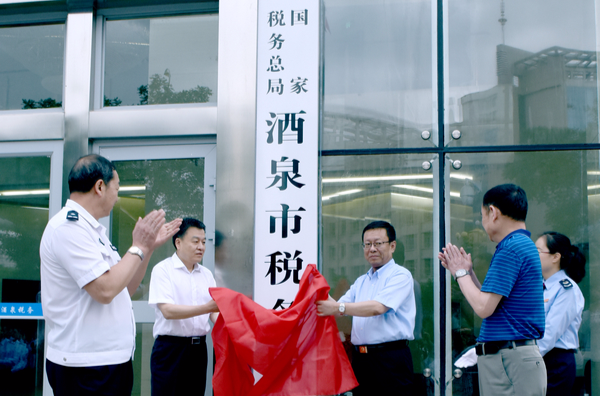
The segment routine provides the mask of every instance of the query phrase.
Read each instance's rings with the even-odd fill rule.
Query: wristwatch
[[[465,269],[460,269],[456,271],[454,277],[455,280],[458,280],[458,278],[469,275],[469,271]]]
[[[132,246],[128,249],[127,253],[129,253],[133,255],[137,255],[143,262],[144,259],[144,255],[142,251],[139,247],[133,246]]]
[[[340,303],[338,309],[340,313],[340,315],[344,315],[345,313],[345,305],[344,303]]]

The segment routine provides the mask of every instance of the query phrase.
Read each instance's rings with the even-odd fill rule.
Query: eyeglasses
[[[364,250],[369,250],[373,245],[376,249],[380,249],[385,243],[390,243],[390,241],[384,241],[386,242],[377,241],[379,242],[370,243],[372,242],[363,243],[362,246]]]
[[[554,254],[548,251],[546,252],[547,251],[542,251],[538,250],[538,253],[552,254]]]

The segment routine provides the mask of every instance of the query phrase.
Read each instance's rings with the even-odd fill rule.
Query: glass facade
[[[0,110],[10,110],[61,107],[63,94],[63,74],[65,34],[65,24],[58,24],[16,27],[0,27]]]
[[[591,329],[593,318],[590,308],[594,303],[594,297],[589,286],[597,276],[598,251],[593,246],[598,236],[598,177],[599,157],[597,151],[567,151],[549,152],[523,152],[481,153],[465,155],[462,170],[473,178],[451,184],[461,191],[470,193],[451,203],[451,234],[448,239],[453,243],[463,247],[472,255],[474,270],[480,280],[484,280],[496,244],[490,241],[481,224],[481,206],[482,194],[490,188],[500,183],[514,183],[523,187],[527,194],[529,207],[527,218],[527,227],[535,241],[542,232],[557,231],[568,236],[587,258],[586,275],[578,285],[586,299],[579,336],[580,347],[576,356],[577,366],[577,391],[584,392],[586,379],[585,367],[591,368]],[[474,313],[455,282],[452,286],[451,310],[453,362],[471,345],[479,334],[481,319]],[[462,395],[470,393],[454,393]]]
[[[598,102],[595,1],[580,1],[576,7],[563,1],[536,3],[461,1],[455,2],[404,1],[344,2],[325,0],[323,129],[322,134],[322,269],[337,297],[369,268],[358,248],[362,228],[372,220],[389,220],[396,228],[399,242],[394,261],[410,270],[421,289],[417,301],[423,308],[411,347],[416,376],[423,384],[419,394],[477,395],[477,367],[457,369],[453,362],[475,343],[481,324],[455,282],[450,283],[436,256],[439,248],[449,241],[472,253],[476,275],[483,281],[496,244],[490,241],[481,224],[480,208],[484,192],[497,184],[516,183],[526,190],[529,202],[527,225],[534,240],[545,230],[566,233],[588,258],[587,275],[579,285],[586,299],[577,358],[577,394],[590,394],[597,386],[593,324],[597,298],[589,286],[596,278],[594,243],[597,225],[595,196],[598,190]],[[340,319],[339,325],[344,334],[349,334],[351,324]]]
[[[575,8],[572,3],[560,1],[547,2],[535,0],[524,3],[509,1],[493,2],[463,1],[448,3],[448,20],[443,32],[448,34],[446,92],[444,100],[446,107],[446,131],[459,130],[463,136],[456,140],[446,135],[449,146],[472,146],[584,143],[598,143],[597,78],[595,2],[591,0],[578,1]]]
[[[331,287],[330,295],[337,300],[344,295],[357,278],[367,272],[370,267],[364,256],[361,237],[363,228],[372,221],[385,220],[395,225],[397,245],[393,257],[395,262],[411,271],[414,281],[416,312],[414,339],[410,344],[416,372],[423,372],[424,368],[434,369],[435,354],[434,343],[434,311],[433,230],[434,192],[432,174],[409,164],[419,164],[428,158],[420,154],[414,155],[344,156],[322,157],[322,270]],[[344,335],[344,344],[350,353],[352,348],[350,341],[352,322],[351,317],[337,317],[338,328]],[[425,394],[429,384],[421,379],[419,394]]]
[[[4,170],[0,175],[0,301],[9,310],[14,306],[17,310],[29,303],[40,303],[40,272],[39,245],[45,226],[48,221],[50,184],[50,156],[4,157],[0,156],[0,169]],[[44,342],[44,321],[32,319],[2,319],[0,323],[0,380],[4,385],[0,391],[0,395],[41,395],[43,382]]]
[[[138,218],[143,216],[153,210],[162,208],[165,212],[168,219],[192,217],[203,221],[204,209],[204,157],[194,159],[128,161],[114,161],[120,178],[119,198],[111,214],[111,240],[118,250],[119,254],[123,256],[131,245],[133,229]],[[151,270],[155,264],[174,253],[176,248],[169,242],[156,250],[149,264],[148,271],[139,288],[131,299],[147,301]]]
[[[363,148],[430,147],[435,140],[427,141],[421,138],[422,131],[434,132],[438,128],[435,121],[437,114],[431,102],[435,99],[435,87],[431,71],[435,69],[432,60],[432,4],[427,1],[353,1],[325,0],[324,57],[325,62],[322,148],[326,150]]]
[[[178,17],[122,20],[107,20],[105,24],[104,93],[103,106],[119,106],[163,104],[199,103],[217,102],[217,47],[218,19],[217,15],[199,15]]]
[[[590,395],[600,387],[600,336],[591,330],[597,326],[600,297],[592,286],[599,277],[600,252],[594,242],[600,234],[600,154],[597,69],[597,1],[586,0],[513,1],[323,0],[323,83],[321,139],[321,270],[330,284],[332,297],[339,298],[368,267],[360,245],[362,228],[372,220],[390,220],[399,235],[394,260],[413,273],[417,304],[415,339],[410,345],[420,395],[478,395],[477,369],[454,367],[455,361],[477,338],[482,323],[437,260],[437,250],[450,241],[472,253],[476,275],[483,280],[495,249],[481,226],[480,205],[484,193],[496,184],[515,183],[524,187],[530,201],[527,225],[534,239],[542,232],[552,230],[566,234],[587,256],[586,275],[579,285],[586,299],[577,358],[577,391]],[[96,2],[76,2],[5,2],[0,5],[0,111],[59,107],[54,111],[5,111],[0,113],[0,149],[14,141],[60,142],[64,150],[63,194],[56,188],[49,192],[51,158],[20,151],[0,160],[0,302],[36,301],[39,288],[39,240],[50,213],[52,196],[66,200],[66,177],[74,160],[101,144],[127,152],[136,144],[160,147],[177,144],[181,153],[169,157],[142,155],[116,160],[122,188],[110,221],[111,239],[122,255],[131,242],[131,230],[137,217],[157,207],[167,208],[169,217],[191,215],[203,219],[208,211],[216,213],[214,256],[217,283],[252,296],[256,83],[256,10],[225,2],[114,1]],[[50,394],[42,379],[43,321],[1,318],[0,323],[0,380],[0,394]],[[152,322],[138,323],[134,394],[148,395]],[[217,144],[215,180],[206,172],[211,163],[184,150],[190,139]],[[134,305],[146,302],[150,269],[134,299]],[[351,320],[341,317],[337,323],[348,349]],[[152,265],[174,252],[169,243],[154,254]],[[217,192],[216,202],[207,202],[208,185]],[[45,191],[26,195],[2,195],[7,191]]]
[[[167,219],[191,217],[203,220],[204,210],[204,157],[194,159],[127,161],[114,161],[120,178],[119,198],[111,214],[111,240],[118,250],[122,257],[132,243],[132,232],[138,218],[155,209],[165,209]],[[136,348],[134,363],[134,395],[147,395],[150,391],[150,358],[154,341],[152,324],[144,323],[137,323]],[[149,294],[150,275],[154,265],[173,254],[175,249],[172,243],[169,241],[154,251],[145,276],[131,300],[147,302]]]

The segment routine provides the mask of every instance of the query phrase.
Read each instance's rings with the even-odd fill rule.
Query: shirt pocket
[[[118,258],[115,261],[115,255],[118,257],[118,253],[114,252],[110,247],[106,245],[106,242],[101,242],[100,238],[97,242],[98,248],[101,254],[103,261],[104,261],[110,265],[111,267],[116,264],[119,260]]]

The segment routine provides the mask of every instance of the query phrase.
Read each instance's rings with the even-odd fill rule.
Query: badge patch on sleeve
[[[560,281],[560,283],[564,289],[568,289],[573,287],[573,285],[568,279],[564,279]]]
[[[66,219],[70,221],[77,221],[79,220],[79,216],[77,211],[72,210],[67,213]]]

